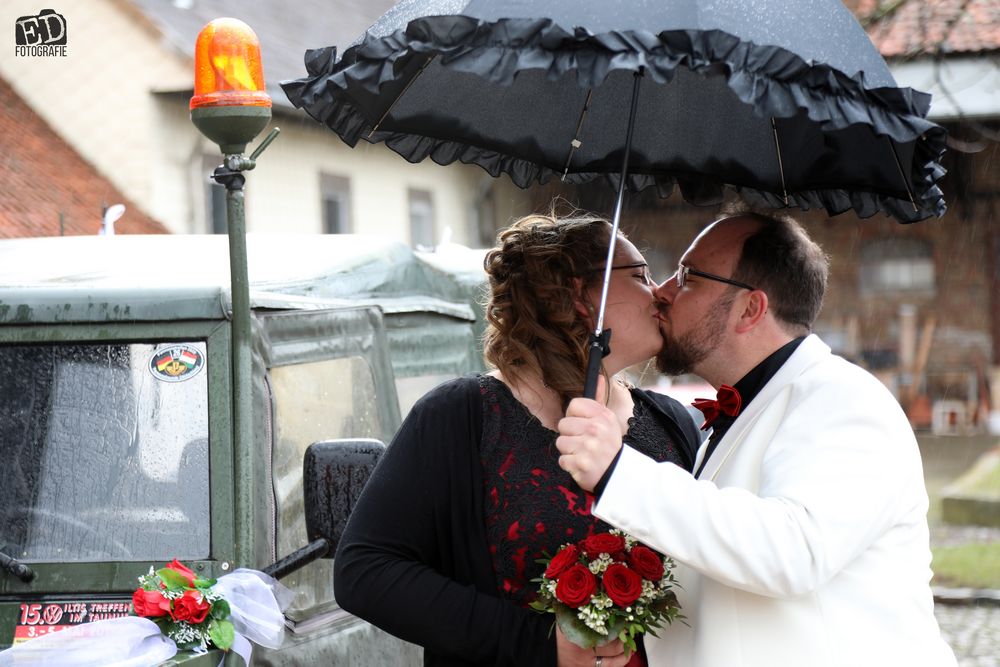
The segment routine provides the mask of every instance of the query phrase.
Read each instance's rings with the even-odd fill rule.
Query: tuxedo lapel
[[[783,394],[782,390],[807,368],[829,356],[830,348],[814,335],[809,335],[748,405],[743,410],[723,437],[698,477],[700,479],[715,480],[727,461],[750,435],[761,414],[771,405],[773,401]],[[698,470],[706,451],[708,439],[700,446],[694,470]]]
[[[692,469],[694,471],[699,471],[703,460],[710,444],[710,437],[708,438],[704,438],[697,451],[694,465]],[[700,477],[700,475],[695,475],[696,477]]]

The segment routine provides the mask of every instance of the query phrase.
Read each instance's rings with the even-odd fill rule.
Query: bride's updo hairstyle
[[[484,336],[484,358],[514,384],[518,383],[525,373],[536,372],[545,385],[558,393],[564,404],[583,393],[589,338],[596,321],[596,304],[591,304],[582,289],[600,284],[607,255],[611,226],[606,220],[593,215],[576,212],[570,217],[536,214],[522,218],[499,234],[497,246],[485,254],[484,267],[489,279],[490,292],[485,311],[487,321]],[[581,315],[576,306],[578,299],[592,312],[589,317]]]

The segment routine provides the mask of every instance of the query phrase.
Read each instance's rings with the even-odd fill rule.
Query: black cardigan
[[[477,448],[482,435],[482,402],[477,376],[467,376],[440,385],[417,402],[378,464],[352,512],[337,551],[334,566],[335,598],[342,608],[405,640],[425,646],[425,666],[443,667],[504,666],[508,665],[550,667],[556,664],[553,618],[516,605],[498,595],[484,526],[483,473]],[[699,434],[690,416],[677,401],[661,395],[640,391],[633,393],[659,414],[691,469]]]

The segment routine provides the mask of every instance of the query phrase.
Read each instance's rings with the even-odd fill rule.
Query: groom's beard
[[[723,335],[726,318],[736,296],[726,294],[713,305],[699,326],[684,334],[677,336],[661,332],[665,343],[656,357],[656,366],[660,373],[670,375],[681,375],[693,372],[695,367],[702,362],[718,347]]]

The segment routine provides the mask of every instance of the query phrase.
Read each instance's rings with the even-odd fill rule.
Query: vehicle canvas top
[[[0,240],[0,324],[76,322],[224,319],[230,311],[228,237],[211,235],[188,236],[180,235],[140,236],[121,235],[112,237],[70,237]],[[476,318],[473,311],[483,279],[482,252],[460,248],[444,254],[415,253],[404,244],[377,236],[339,235],[247,235],[251,307],[261,309],[314,310],[349,305],[376,304],[385,313],[425,310],[468,320]]]
[[[481,369],[483,253],[458,247],[421,254],[398,242],[374,236],[251,235],[247,239],[251,311],[249,403],[243,438],[233,419],[232,333],[228,238],[224,236],[119,236],[0,240],[0,448],[8,464],[0,476],[0,551],[30,565],[34,579],[23,581],[9,572],[0,573],[0,648],[73,624],[126,613],[137,575],[177,557],[203,576],[219,577],[237,567],[264,568],[309,543],[303,508],[303,456],[313,442],[358,439],[389,441],[414,400],[440,381]],[[375,645],[375,629],[348,618],[332,597],[332,562],[321,558],[282,578],[297,596],[286,614],[287,638],[281,651],[256,653],[265,664],[314,664],[319,655],[350,655]],[[394,650],[410,656],[413,649],[400,643]],[[379,635],[379,651],[394,639]]]

